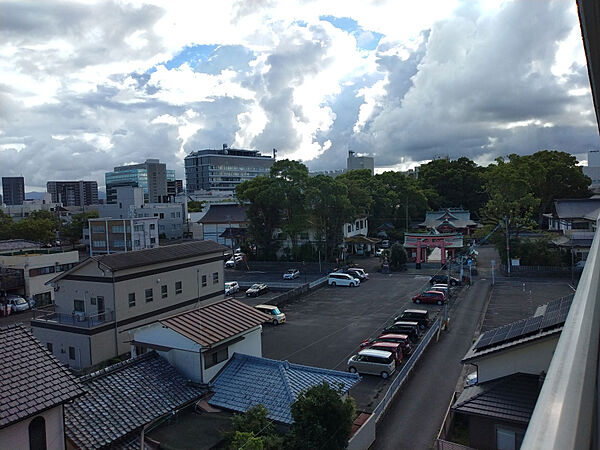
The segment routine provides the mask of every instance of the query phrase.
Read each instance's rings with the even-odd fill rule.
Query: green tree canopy
[[[91,211],[78,214],[76,214],[71,217],[71,221],[62,227],[62,234],[66,240],[70,242],[74,246],[83,236],[83,229],[86,228],[89,219],[98,217],[98,211]]]
[[[189,212],[202,212],[205,204],[207,202],[203,201],[195,201],[191,200],[187,202],[188,213]]]
[[[60,221],[53,213],[46,211],[34,211],[27,217],[13,224],[12,229],[13,238],[17,238],[48,243],[53,242],[56,237],[56,233],[60,225]]]
[[[223,433],[228,443],[227,448],[234,450],[242,448],[273,450],[277,450],[283,447],[284,438],[277,433],[272,422],[268,417],[268,411],[266,407],[262,405],[255,405],[242,414],[234,414],[231,419],[232,425],[232,432]]]

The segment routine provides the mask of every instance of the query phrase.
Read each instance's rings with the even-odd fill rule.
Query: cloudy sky
[[[278,156],[302,160],[313,170],[344,168],[348,150],[373,155],[378,169],[404,168],[439,156],[468,157],[483,165],[508,153],[528,154],[544,148],[568,151],[585,160],[587,150],[598,148],[599,142],[575,2],[567,0],[469,1],[445,0],[437,1],[359,0],[295,1],[260,0],[220,1],[79,2],[3,0],[0,6],[0,175],[25,177],[26,191],[45,190],[46,180],[93,179],[104,185],[104,173],[116,166],[158,157],[183,178],[183,159],[190,151],[227,145],[269,152],[276,147]]]

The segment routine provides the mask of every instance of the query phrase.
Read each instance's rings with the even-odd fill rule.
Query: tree
[[[202,212],[205,204],[207,202],[203,201],[195,201],[191,200],[187,202],[188,213],[189,212]]]
[[[34,211],[27,217],[13,224],[12,231],[14,235],[12,236],[17,238],[48,243],[54,241],[56,237],[56,233],[60,225],[60,221],[51,213],[47,211]]]
[[[95,218],[99,216],[97,211],[91,211],[73,215],[70,222],[62,227],[62,234],[65,239],[74,247],[77,242],[82,239],[83,235],[83,230],[86,226],[88,222],[88,219]]]
[[[343,449],[347,447],[350,434],[355,414],[355,408],[354,401],[350,398],[342,399],[341,390],[331,387],[327,381],[301,392],[291,407],[291,413],[294,420],[291,429],[291,440],[294,449]]]
[[[2,211],[0,211],[0,240],[5,240],[14,237],[14,233],[13,229],[14,223],[12,217],[6,214]]]
[[[390,261],[390,267],[397,269],[403,269],[407,261],[407,255],[405,250],[403,246],[397,243],[392,246],[391,250]]]
[[[228,442],[227,447],[231,449],[247,448],[256,449],[275,450],[281,448],[284,441],[283,437],[278,435],[271,420],[268,419],[268,411],[266,407],[262,405],[255,405],[242,414],[234,414],[231,419],[232,423],[232,431],[223,434]]]

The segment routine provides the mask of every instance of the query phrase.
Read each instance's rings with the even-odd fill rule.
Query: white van
[[[272,318],[271,322],[275,325],[285,323],[286,319],[285,314],[281,312],[277,306],[265,304],[255,305],[255,308],[266,314],[270,315]]]
[[[389,377],[395,370],[395,362],[393,354],[391,352],[380,350],[365,349],[360,351],[357,355],[352,356],[347,363],[349,372],[354,373],[362,373],[378,375],[385,379]]]
[[[328,274],[328,284],[332,286],[340,285],[341,286],[346,286],[355,287],[360,285],[360,280],[356,278],[349,274],[337,272]]]

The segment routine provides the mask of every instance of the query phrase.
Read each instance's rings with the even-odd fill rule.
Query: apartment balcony
[[[88,314],[84,312],[73,311],[72,313],[64,313],[54,311],[55,304],[49,307],[37,309],[33,309],[33,313],[32,322],[37,322],[49,324],[64,325],[80,328],[87,328],[89,329],[104,325],[109,323],[114,322],[114,311],[108,310],[99,314]]]

